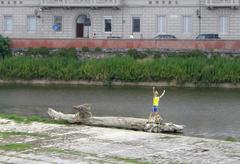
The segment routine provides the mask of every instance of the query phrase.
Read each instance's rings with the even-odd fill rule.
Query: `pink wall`
[[[14,48],[30,48],[30,47],[34,48],[38,47],[55,48],[79,48],[83,47],[94,48],[98,47],[103,48],[109,48],[118,49],[133,48],[137,49],[138,48],[153,49],[151,48],[158,49],[170,49],[174,50],[193,49],[214,50],[235,51],[240,51],[240,40],[211,40],[207,41],[189,40],[169,40],[165,41],[161,40],[125,40],[121,39],[119,40],[101,39],[103,40],[97,39],[11,39],[11,47]]]

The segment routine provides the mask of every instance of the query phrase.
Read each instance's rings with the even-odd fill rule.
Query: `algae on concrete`
[[[31,144],[23,143],[17,143],[13,144],[10,144],[0,145],[0,149],[2,150],[9,151],[21,151],[28,150],[32,148],[32,145]]]

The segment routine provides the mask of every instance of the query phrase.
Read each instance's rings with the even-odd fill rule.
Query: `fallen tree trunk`
[[[51,108],[48,109],[48,113],[50,117],[56,120],[65,120],[70,123],[80,123],[86,125],[92,126],[107,127],[118,128],[134,130],[138,130],[142,131],[159,133],[162,132],[169,132],[173,133],[180,132],[184,129],[184,125],[178,125],[171,123],[163,123],[159,124],[153,123],[148,123],[147,119],[134,118],[128,117],[92,117],[90,110],[91,109],[89,105],[81,105],[73,107],[73,108],[79,111],[75,114],[64,114],[55,110]]]

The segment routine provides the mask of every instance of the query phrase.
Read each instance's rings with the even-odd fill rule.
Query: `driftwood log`
[[[149,123],[147,119],[134,118],[128,117],[93,117],[91,111],[91,106],[87,104],[82,104],[84,105],[74,106],[73,109],[77,110],[77,114],[65,114],[57,111],[51,108],[48,108],[48,113],[51,118],[55,120],[64,120],[70,123],[78,123],[91,126],[107,127],[134,130],[138,130],[142,131],[158,133],[162,132],[179,133],[183,131],[184,127],[183,125],[178,125],[171,123],[166,123],[162,122],[161,124],[151,123],[153,122]]]

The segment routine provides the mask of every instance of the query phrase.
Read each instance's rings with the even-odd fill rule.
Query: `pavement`
[[[47,164],[51,163],[64,164],[85,164],[112,163],[123,164],[127,163],[140,164],[149,164],[153,163],[160,164],[201,163],[209,163],[240,164],[240,142],[232,142],[209,139],[189,137],[181,135],[174,135],[154,133],[117,129],[94,127],[79,125],[70,125],[48,124],[36,122],[28,124],[16,123],[16,122],[4,119],[0,119],[0,134],[6,132],[10,133],[15,132],[11,135],[0,135],[0,163],[35,164]],[[27,148],[23,148],[18,150],[15,148],[9,150],[4,147],[7,145],[13,145],[13,144],[30,146]]]

